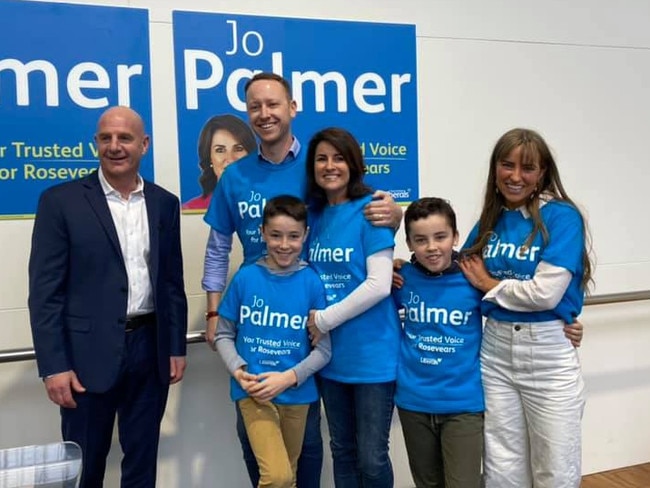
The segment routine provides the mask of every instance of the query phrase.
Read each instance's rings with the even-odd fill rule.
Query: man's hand
[[[216,334],[218,319],[218,315],[214,315],[214,316],[206,318],[205,339],[208,345],[213,351],[217,350],[214,342]],[[218,291],[206,291],[206,312],[211,314],[217,312],[221,300],[222,292]]]
[[[266,402],[271,401],[287,389],[297,383],[297,377],[294,371],[292,369],[282,372],[269,372],[258,374],[258,382],[247,391],[250,397],[259,402]]]
[[[570,340],[571,344],[575,347],[580,347],[584,332],[582,323],[576,321],[571,324],[565,324],[564,329],[565,336]]]
[[[214,317],[210,317],[206,322],[205,339],[209,347],[214,351],[216,351],[216,345],[214,341],[215,339],[218,319],[218,315]]]
[[[170,356],[170,384],[173,384],[179,382],[183,379],[184,373],[186,366],[186,358],[183,356]]]
[[[364,214],[367,220],[376,226],[385,227],[390,227],[394,229],[398,229],[402,219],[402,209],[394,200],[388,192],[377,190],[373,195],[373,200],[364,207]]]
[[[72,391],[79,393],[85,392],[86,390],[78,379],[73,370],[68,371],[53,375],[45,379],[44,383],[50,400],[61,407],[68,408],[76,408],[77,405],[73,398]]]

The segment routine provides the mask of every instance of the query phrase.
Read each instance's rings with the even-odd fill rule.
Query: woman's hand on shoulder
[[[395,258],[393,261],[393,266],[392,287],[398,289],[399,289],[403,286],[404,282],[403,276],[399,273],[404,264],[408,263],[406,260],[399,258]]]
[[[496,286],[500,282],[491,276],[487,270],[483,261],[478,255],[469,255],[461,257],[459,264],[461,270],[469,282],[476,288],[484,292],[487,292]]]

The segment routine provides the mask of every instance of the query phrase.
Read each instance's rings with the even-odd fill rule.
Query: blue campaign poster
[[[181,189],[181,198],[186,212],[202,212],[209,200],[211,188],[202,187],[199,182],[200,175],[198,141],[204,124],[214,116],[233,114],[247,121],[244,99],[244,84],[257,71],[272,71],[288,79],[292,85],[293,95],[298,104],[298,113],[292,129],[305,149],[312,134],[327,126],[340,126],[352,132],[362,147],[367,167],[366,181],[373,187],[390,191],[398,202],[408,202],[418,198],[417,96],[415,26],[377,23],[301,19],[174,11],[173,18]],[[203,164],[203,171],[210,171],[209,162]]]
[[[33,216],[41,192],[49,186],[88,174],[98,167],[97,151],[93,141],[97,120],[103,111],[114,105],[129,105],[141,114],[149,133],[151,129],[151,104],[148,11],[140,9],[88,6],[68,4],[3,0],[0,4],[0,195],[0,218],[17,218]],[[142,161],[141,172],[146,179],[153,179],[152,151]]]

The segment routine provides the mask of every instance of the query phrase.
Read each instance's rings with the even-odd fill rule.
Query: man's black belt
[[[141,327],[154,324],[156,320],[156,316],[155,312],[145,314],[136,316],[127,319],[125,327],[125,332],[130,332],[135,330]]]

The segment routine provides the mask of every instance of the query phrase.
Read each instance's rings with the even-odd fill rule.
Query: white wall
[[[650,98],[646,90],[650,74],[650,4],[645,0],[629,0],[615,4],[602,0],[549,1],[481,0],[321,1],[278,0],[274,2],[209,0],[152,0],[99,2],[90,0],[77,3],[149,7],[151,26],[155,168],[158,182],[175,192],[179,192],[172,42],[171,8],[266,15],[412,23],[417,25],[420,165],[420,194],[449,198],[458,212],[463,235],[477,217],[489,153],[497,137],[511,126],[522,125],[541,130],[555,150],[568,192],[588,210],[598,258],[596,294],[650,289],[650,231],[644,211],[650,164],[646,141],[650,118]],[[587,332],[581,353],[589,397],[584,420],[584,468],[587,473],[650,461],[650,357],[646,351],[650,338],[650,302],[588,307],[582,316]],[[245,475],[234,430],[233,408],[227,393],[227,376],[217,356],[201,344],[189,348],[189,367],[185,381],[173,388],[164,421],[159,480],[161,487],[245,486]],[[58,410],[48,403],[32,362],[0,365],[0,448],[58,440]],[[5,331],[0,342],[1,349],[31,346],[26,306],[27,286],[26,271],[32,221],[0,221],[0,323]],[[191,329],[201,330],[204,299],[200,282],[206,228],[199,216],[183,216],[183,240]],[[412,487],[399,427],[394,425],[392,449],[398,487]],[[119,453],[116,442],[109,464],[106,486],[118,486]],[[324,469],[323,486],[333,487],[329,460]],[[398,253],[407,253],[400,232]]]

